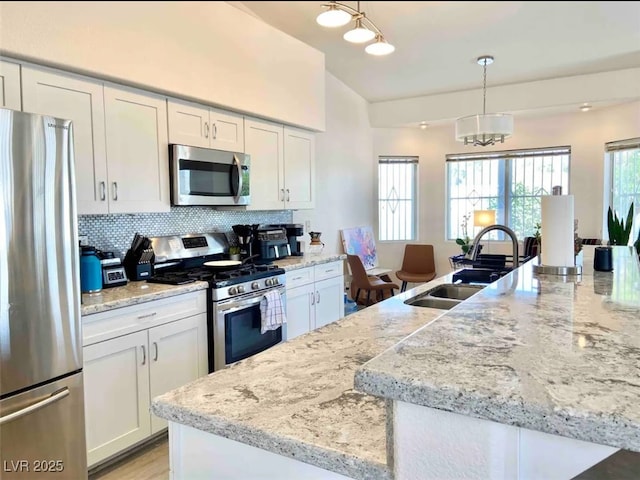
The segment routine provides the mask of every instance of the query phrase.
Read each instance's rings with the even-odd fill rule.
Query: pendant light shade
[[[352,18],[351,14],[343,10],[337,8],[336,2],[332,2],[328,4],[329,10],[326,11],[318,15],[316,19],[317,23],[325,27],[334,28],[343,26],[350,22]]]
[[[382,35],[378,34],[374,43],[368,45],[365,49],[366,53],[373,55],[379,56],[386,55],[391,53],[395,50],[394,46],[386,42]]]
[[[360,10],[360,2],[357,2],[357,10],[351,7],[342,3],[332,1],[322,6],[329,9],[317,16],[316,20],[318,24],[327,27],[337,27],[345,25],[354,19],[355,23],[353,28],[345,33],[342,38],[352,43],[364,43],[369,42],[375,39],[376,40],[365,48],[366,53],[376,56],[382,56],[387,55],[395,51],[395,47],[387,42],[379,28],[367,17],[365,12]]]
[[[493,62],[494,58],[490,56],[482,56],[477,59],[477,63],[483,66],[484,71],[483,84],[483,113],[460,118],[456,120],[455,129],[455,136],[456,140],[462,142],[466,145],[483,146],[492,145],[496,143],[502,143],[513,134],[514,127],[513,116],[509,114],[494,113],[486,114],[486,67]]]
[[[355,27],[351,30],[346,32],[343,36],[344,40],[354,43],[364,43],[369,41],[375,38],[376,34],[371,30],[365,27],[363,27],[361,19],[356,19]]]

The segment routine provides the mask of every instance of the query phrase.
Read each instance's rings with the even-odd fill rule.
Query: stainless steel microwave
[[[170,149],[171,181],[171,197],[173,205],[248,205],[250,201],[250,156],[242,153],[171,144]]]

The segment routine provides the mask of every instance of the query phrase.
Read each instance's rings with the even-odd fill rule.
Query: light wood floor
[[[89,480],[169,480],[169,456],[168,441],[166,436],[116,463],[94,473],[89,476]]]

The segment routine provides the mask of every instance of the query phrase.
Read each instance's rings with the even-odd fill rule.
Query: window
[[[631,204],[634,203],[634,210],[636,214],[640,213],[640,138],[607,143],[604,147],[610,162],[610,205],[615,212],[626,221],[627,213]]]
[[[417,223],[417,177],[418,157],[379,156],[378,177],[378,201],[379,207],[378,211],[379,241],[403,241],[416,239]]]
[[[464,237],[462,224],[465,216],[470,214],[473,219],[473,210],[496,210],[496,222],[510,227],[520,239],[533,235],[535,224],[541,220],[540,196],[550,195],[554,186],[562,186],[563,193],[569,193],[569,171],[570,147],[554,147],[550,148],[496,152],[481,154],[465,154],[447,155],[447,180],[448,208],[447,239],[454,239]],[[495,231],[489,233],[488,238],[503,239],[502,232]],[[473,237],[473,226],[471,221],[468,232],[469,236]]]

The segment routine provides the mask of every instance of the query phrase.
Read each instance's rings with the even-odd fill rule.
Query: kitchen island
[[[177,478],[224,472],[219,478],[249,478],[260,471],[264,478],[519,478],[534,478],[535,468],[549,459],[530,456],[518,465],[517,449],[548,454],[548,436],[558,441],[551,467],[560,467],[551,478],[563,478],[565,454],[563,441],[580,442],[579,462],[568,467],[584,469],[621,448],[640,451],[639,354],[640,269],[629,249],[616,249],[614,273],[589,272],[589,256],[585,256],[585,274],[572,278],[534,275],[529,262],[448,312],[405,305],[403,301],[441,283],[451,282],[451,274],[421,286],[154,399],[151,409],[155,414],[169,420],[172,470]],[[467,468],[443,476],[442,464]]]

